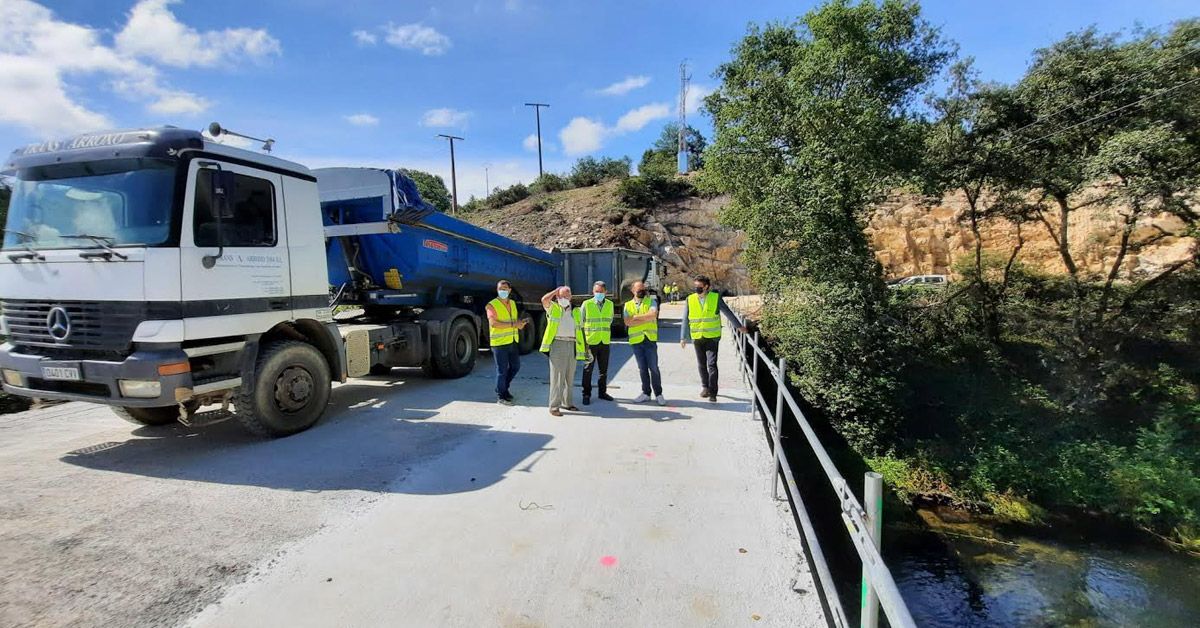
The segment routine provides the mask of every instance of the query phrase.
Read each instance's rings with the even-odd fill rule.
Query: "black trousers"
[[[701,338],[693,341],[696,353],[699,376],[703,387],[707,389],[711,395],[716,395],[718,391],[718,368],[717,363],[720,338]]]
[[[599,373],[597,387],[600,395],[606,393],[610,355],[610,345],[604,344],[595,344],[587,347],[592,359],[587,362],[583,369],[582,380],[583,397],[587,398],[591,396],[592,386],[592,376],[595,366],[599,366]]]

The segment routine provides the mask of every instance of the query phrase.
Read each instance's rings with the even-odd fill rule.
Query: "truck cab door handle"
[[[270,299],[268,302],[269,308],[272,310],[283,310],[290,309],[289,299]]]

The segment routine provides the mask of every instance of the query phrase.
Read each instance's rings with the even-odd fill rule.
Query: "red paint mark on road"
[[[617,565],[617,559],[615,556],[607,555],[600,558],[600,564],[607,567],[611,567]]]
[[[644,456],[648,459],[653,458],[655,457],[655,453],[651,451],[644,452]]]

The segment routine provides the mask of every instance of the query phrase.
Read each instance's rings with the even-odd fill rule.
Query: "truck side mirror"
[[[205,168],[204,172],[209,176],[212,193],[212,209],[216,224],[216,234],[218,246],[218,251],[216,255],[207,255],[202,258],[202,264],[204,268],[209,269],[214,267],[217,259],[223,256],[224,231],[223,222],[225,218],[233,219],[232,199],[234,191],[235,181],[234,173],[222,169],[219,163],[213,162],[205,162],[200,165]]]

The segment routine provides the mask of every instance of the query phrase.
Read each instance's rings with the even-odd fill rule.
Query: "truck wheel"
[[[466,375],[472,371],[475,363],[479,346],[477,334],[469,321],[465,318],[458,318],[451,324],[448,335],[446,351],[443,353],[440,347],[434,349],[433,366],[438,375],[443,378],[458,378]]]
[[[518,350],[521,355],[525,355],[534,351],[541,337],[537,335],[537,325],[535,317],[527,313],[522,317],[527,321],[526,328],[519,330],[518,343]]]
[[[179,415],[178,406],[168,406],[164,407],[112,407],[112,411],[118,416],[131,423],[146,426],[164,426],[177,422]]]
[[[311,427],[323,413],[330,397],[331,381],[329,368],[320,352],[312,346],[302,342],[288,340],[274,342],[264,347],[258,356],[254,381],[244,383],[235,396],[236,415],[246,429],[258,435],[274,437],[290,435]]]

